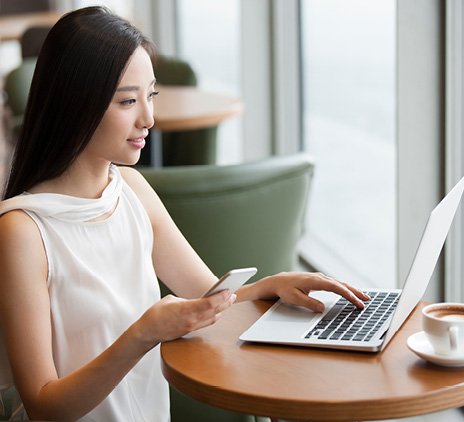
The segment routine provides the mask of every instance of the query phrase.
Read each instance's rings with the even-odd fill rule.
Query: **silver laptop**
[[[359,310],[343,298],[329,292],[314,292],[310,294],[325,303],[326,307],[324,313],[316,313],[301,307],[290,306],[279,300],[239,338],[244,341],[282,344],[375,352],[383,350],[423,296],[434,270],[460,201],[464,188],[464,176],[434,209],[430,215],[407,277],[402,289],[385,290],[375,289],[366,290],[371,299],[363,310]]]

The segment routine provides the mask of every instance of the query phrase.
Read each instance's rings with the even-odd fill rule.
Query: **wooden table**
[[[14,40],[19,41],[25,30],[32,26],[43,26],[54,25],[60,18],[63,14],[60,12],[51,11],[49,12],[38,12],[23,14],[16,14],[0,16],[0,41],[9,41]]]
[[[225,119],[241,113],[243,109],[243,104],[241,100],[235,97],[228,95],[205,91],[196,87],[182,86],[169,86],[157,85],[157,89],[159,93],[154,100],[154,110],[155,124],[154,128],[164,131],[177,131],[206,128],[215,126]]]
[[[377,354],[243,343],[237,338],[272,304],[264,301],[238,303],[224,313],[216,324],[185,338],[162,344],[162,369],[166,378],[175,388],[197,400],[219,407],[243,413],[300,421],[358,421],[410,417],[464,405],[464,369],[439,367],[422,360],[407,348],[406,341],[410,335],[421,330],[420,313],[423,303],[419,304],[406,323],[383,352]]]

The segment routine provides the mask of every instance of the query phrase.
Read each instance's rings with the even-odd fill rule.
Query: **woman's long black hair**
[[[32,82],[22,127],[20,131],[5,192],[4,199],[10,198],[26,191],[38,183],[58,177],[68,168],[87,145],[109,105],[122,75],[130,58],[138,46],[142,46],[154,60],[155,54],[155,45],[127,21],[111,13],[108,9],[101,7],[89,7],[68,13],[61,18],[50,31],[42,47],[37,63]]]

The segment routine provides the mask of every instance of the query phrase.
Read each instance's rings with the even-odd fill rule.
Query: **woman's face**
[[[148,134],[148,129],[154,125],[153,110],[153,98],[156,94],[154,90],[155,79],[152,65],[149,55],[142,47],[138,47],[131,58],[118,86],[112,100],[99,125],[83,153],[88,158],[129,165],[134,164],[139,160],[141,150],[145,145],[145,139]]]

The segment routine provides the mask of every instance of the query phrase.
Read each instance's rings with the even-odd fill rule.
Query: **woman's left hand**
[[[308,295],[313,291],[326,290],[341,295],[359,308],[364,308],[364,301],[370,300],[369,296],[364,293],[359,289],[348,284],[326,276],[321,273],[299,272],[286,272],[264,278],[253,284],[244,286],[237,291],[237,302],[247,300],[280,298],[287,303],[292,305],[305,307],[313,311],[322,312],[324,309],[324,304],[318,300]]]

